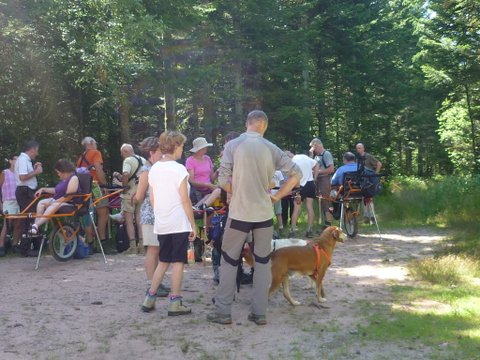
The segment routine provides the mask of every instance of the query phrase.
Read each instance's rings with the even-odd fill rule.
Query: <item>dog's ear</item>
[[[342,234],[342,231],[337,227],[335,227],[334,231],[332,233],[334,239],[338,241],[340,238]]]
[[[345,240],[345,235],[341,229],[337,227],[335,227],[335,229],[332,233],[332,235],[335,240],[335,241],[342,242],[342,244]]]

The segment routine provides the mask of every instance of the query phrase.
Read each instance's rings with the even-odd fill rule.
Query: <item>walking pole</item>
[[[371,199],[369,203],[366,205],[369,207],[369,211],[373,216],[374,220],[380,240],[383,240],[379,227],[377,219],[373,205],[373,199]]]

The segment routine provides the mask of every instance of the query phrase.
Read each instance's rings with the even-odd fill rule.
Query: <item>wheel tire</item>
[[[78,233],[65,243],[64,232],[68,237],[75,233],[76,228],[72,225],[67,223],[61,228],[55,228],[49,241],[49,245],[50,251],[52,255],[56,260],[61,261],[66,261],[73,257],[77,248],[78,244]]]
[[[345,211],[343,221],[344,228],[348,236],[348,237],[352,238],[356,236],[358,233],[358,217],[354,210],[351,208],[346,208]]]

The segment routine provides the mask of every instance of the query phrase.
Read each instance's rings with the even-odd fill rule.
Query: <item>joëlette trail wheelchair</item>
[[[107,262],[94,220],[94,205],[104,198],[103,197],[92,201],[92,176],[88,173],[78,173],[79,182],[82,193],[65,194],[63,203],[54,214],[46,215],[40,215],[35,212],[35,208],[37,201],[47,196],[44,194],[34,199],[22,212],[12,215],[4,215],[5,219],[21,221],[19,220],[24,220],[26,230],[23,235],[22,241],[26,241],[30,244],[34,238],[41,238],[40,248],[38,254],[35,269],[38,270],[41,254],[44,246],[47,242],[52,256],[59,261],[66,261],[72,258],[76,252],[79,245],[79,240],[84,226],[92,226],[105,263]],[[31,222],[38,217],[47,218],[50,230],[47,234],[32,235],[29,230]],[[114,195],[118,192],[123,192],[123,188],[104,196],[109,197]]]
[[[368,208],[373,216],[374,220],[380,239],[382,238],[377,219],[371,200],[373,196],[380,191],[380,186],[379,182],[375,181],[375,185],[372,185],[369,179],[382,177],[382,174],[369,174],[364,171],[356,172],[345,172],[343,183],[335,194],[331,194],[331,196],[325,198],[333,203],[333,208],[330,209],[334,218],[339,221],[340,227],[350,238],[354,238],[358,234],[359,228],[359,220],[362,203]],[[371,186],[379,187],[376,189],[371,189]],[[372,196],[366,196],[372,194]]]

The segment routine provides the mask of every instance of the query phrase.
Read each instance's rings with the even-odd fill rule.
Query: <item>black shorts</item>
[[[300,190],[301,199],[303,200],[306,198],[316,198],[316,190],[314,181],[312,180],[313,181],[308,181]]]
[[[160,247],[160,251],[159,260],[166,263],[174,263],[178,262],[185,263],[187,262],[187,253],[189,232],[185,232],[181,233],[175,233],[171,234],[157,235]]]

